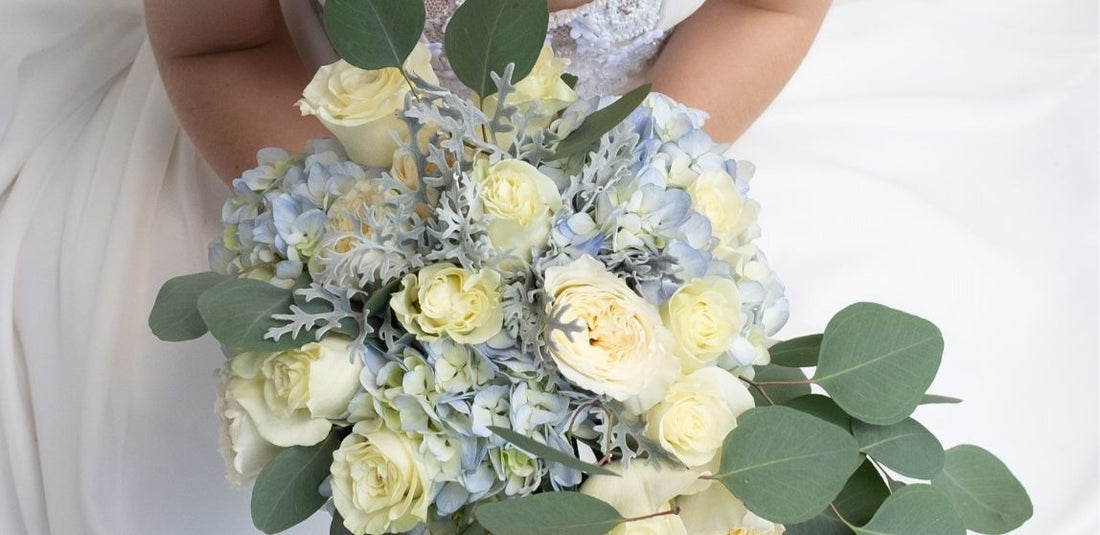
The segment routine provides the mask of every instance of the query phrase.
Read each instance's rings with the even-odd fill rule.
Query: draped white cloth
[[[949,349],[935,392],[966,397],[963,406],[925,408],[917,415],[950,444],[973,441],[999,454],[1029,487],[1037,515],[1019,534],[1097,534],[1097,334],[1096,4],[1087,0],[893,0],[838,2],[802,71],[763,119],[733,149],[759,165],[754,195],[763,202],[764,247],[788,285],[794,315],[787,336],[821,328],[831,313],[855,299],[873,299],[927,316],[944,328]],[[218,209],[225,192],[179,129],[154,67],[137,0],[0,0],[0,534],[251,533],[247,492],[231,490],[223,479],[212,406],[220,352],[210,338],[179,344],[158,343],[144,322],[159,284],[171,276],[205,269],[205,245],[218,231]],[[292,533],[324,533],[328,522],[320,515]]]
[[[1035,505],[1035,517],[1016,534],[1086,535],[1100,533],[1098,509],[1098,264],[1097,2],[1093,0],[838,0],[806,62],[776,102],[731,150],[759,165],[752,192],[761,203],[762,246],[787,286],[793,316],[784,335],[819,332],[833,313],[855,300],[873,300],[929,318],[945,332],[945,357],[933,392],[965,398],[962,405],[921,407],[915,415],[950,447],[964,442],[980,445],[1002,458],[1027,487]]]

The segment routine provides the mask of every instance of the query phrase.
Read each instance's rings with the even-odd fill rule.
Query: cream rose
[[[250,416],[233,397],[229,396],[227,387],[231,373],[227,368],[219,371],[221,379],[216,400],[215,409],[220,421],[219,449],[226,464],[226,479],[237,488],[252,483],[265,465],[280,452],[281,448],[275,446],[260,436],[255,424]]]
[[[317,444],[327,436],[332,425],[330,419],[338,418],[345,413],[352,398],[360,388],[359,379],[362,363],[351,357],[348,348],[351,340],[342,336],[328,335],[320,342],[307,344],[299,349],[270,353],[244,352],[232,357],[226,395],[247,414],[260,437],[272,444],[282,447]]]
[[[515,92],[508,95],[506,101],[508,105],[523,107],[533,105],[537,106],[541,112],[551,116],[564,109],[577,100],[579,95],[562,80],[562,74],[569,63],[568,59],[556,57],[550,45],[544,45],[536,62],[529,74],[515,85]],[[487,111],[496,110],[498,98],[495,94],[486,98],[482,108]],[[548,118],[541,124],[532,126],[539,128],[545,127],[549,122]]]
[[[743,198],[732,177],[724,171],[713,171],[702,174],[686,189],[692,199],[693,208],[708,218],[711,223],[713,236],[718,239],[719,243],[715,250],[715,256],[732,264],[742,264],[744,251],[740,249],[742,245],[740,241],[742,234],[751,227],[756,220],[759,208],[755,201]]]
[[[661,308],[662,318],[676,340],[676,351],[685,372],[693,371],[712,362],[728,350],[739,334],[743,323],[740,294],[735,283],[728,278],[712,276],[693,279],[677,290]]]
[[[658,442],[663,448],[689,467],[699,467],[712,461],[720,449],[727,434],[735,428],[738,415],[754,406],[754,401],[747,389],[740,381],[726,370],[712,365],[680,377],[671,384],[664,399],[646,413],[646,436]]]
[[[375,535],[406,532],[426,520],[430,501],[431,481],[427,476],[423,461],[418,454],[420,444],[406,435],[385,429],[371,430],[360,422],[333,453],[331,488],[334,506],[344,520],[344,526],[352,533],[358,535],[370,534]]]
[[[620,463],[611,464],[608,468],[621,475],[617,477],[596,475],[589,477],[581,487],[580,492],[598,499],[612,506],[625,518],[637,518],[673,509],[672,501],[679,495],[703,486],[708,482],[698,480],[699,472],[674,469],[653,464],[636,458],[627,469]],[[685,535],[692,532],[686,529],[679,515],[663,515],[643,520],[624,522],[611,531],[608,535]]]
[[[625,403],[632,412],[640,413],[664,397],[669,381],[679,372],[680,366],[672,351],[672,336],[661,322],[658,310],[629,288],[624,281],[609,273],[602,263],[589,256],[584,256],[565,265],[548,268],[545,275],[545,289],[549,298],[548,311],[550,315],[576,327],[572,332],[554,328],[548,333],[550,354],[565,377],[579,386]]]
[[[494,247],[506,251],[511,251],[525,259],[531,259],[531,250],[545,245],[551,229],[551,219],[562,203],[560,195],[554,182],[529,163],[515,159],[502,160],[491,164],[485,159],[479,159],[475,164],[472,177],[479,186],[478,191],[488,225],[490,239]]]
[[[763,519],[747,510],[743,503],[731,494],[725,486],[717,482],[711,482],[704,490],[680,498],[677,502],[681,509],[680,516],[691,535],[782,535],[785,531],[785,527]]]
[[[500,274],[488,269],[475,273],[445,262],[422,268],[418,274],[407,275],[403,280],[402,287],[391,297],[390,304],[402,325],[422,341],[433,341],[445,336],[463,344],[476,344],[484,342],[500,332],[503,324],[503,312],[501,308]]]
[[[304,91],[297,104],[303,115],[315,115],[340,140],[351,159],[359,164],[375,167],[390,167],[397,143],[391,138],[391,131],[407,137],[408,129],[397,114],[403,108],[405,96],[410,89],[400,70],[396,68],[369,70],[358,69],[342,59],[332,64],[321,67]],[[430,64],[431,54],[426,45],[419,42],[404,63],[404,70],[435,84],[438,80]]]

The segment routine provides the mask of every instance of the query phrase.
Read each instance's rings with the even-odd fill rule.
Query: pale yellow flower
[[[422,268],[419,273],[406,275],[399,290],[391,298],[391,307],[404,327],[422,341],[432,341],[444,336],[462,344],[476,344],[484,342],[498,333],[503,326],[503,312],[501,308],[500,276],[497,272],[487,269],[474,273],[446,262]]]

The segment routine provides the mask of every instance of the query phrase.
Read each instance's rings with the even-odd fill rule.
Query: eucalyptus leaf
[[[719,469],[713,477],[720,481],[754,513],[771,521],[785,524],[803,522],[817,515],[838,495],[861,462],[856,441],[849,433],[818,418],[787,407],[777,406],[751,409],[739,416],[737,426],[725,439]]]
[[[851,477],[833,503],[844,519],[851,523],[860,525],[869,521],[882,503],[890,496],[890,491],[877,470],[869,460],[865,460]],[[785,535],[852,535],[854,532],[838,518],[831,508],[827,508],[807,522],[787,525]]]
[[[823,334],[814,334],[813,335],[803,336],[780,342],[769,348],[770,359],[772,364],[789,367],[812,367],[817,365]]]
[[[888,426],[877,426],[854,420],[852,429],[862,451],[880,463],[900,474],[914,478],[928,480],[940,472],[944,464],[944,451],[940,442],[928,429],[912,418],[907,418],[898,423]]]
[[[966,529],[946,498],[932,487],[922,484],[912,484],[901,488],[886,500],[875,514],[871,521],[864,526],[855,528],[855,532],[860,535],[966,535]]]
[[[333,516],[329,531],[329,535],[353,535],[351,531],[346,528],[344,524],[344,520],[338,511],[333,511]]]
[[[489,532],[479,523],[475,521],[466,527],[461,531],[459,535],[489,535]]]
[[[942,357],[943,339],[939,329],[927,320],[877,304],[857,303],[846,308],[832,318],[824,333],[814,382],[826,390],[838,405],[855,418],[875,425],[890,425],[901,421],[913,412],[936,374]]]
[[[546,0],[466,0],[455,12],[447,24],[444,40],[444,48],[452,69],[459,80],[482,98],[497,92],[497,86],[492,80],[492,72],[502,77],[508,64],[514,64],[511,82],[518,82],[528,75],[535,64],[542,49],[548,29],[549,15]]]
[[[786,401],[783,405],[817,417],[823,420],[838,426],[847,432],[851,432],[852,420],[850,416],[846,413],[829,398],[819,394],[808,394]]]
[[[585,462],[573,456],[567,454],[547,445],[508,429],[490,425],[489,430],[500,437],[532,455],[550,462],[554,462],[580,471],[584,473],[619,477],[619,474],[605,468]]]
[[[921,397],[920,403],[921,405],[928,404],[957,404],[962,402],[963,400],[957,398],[931,394],[926,394]]]
[[[329,0],[324,4],[323,20],[326,32],[337,54],[347,62],[362,69],[372,70],[390,67],[400,68],[418,42],[424,27],[426,16],[424,2],[405,0]]]
[[[932,485],[947,497],[969,530],[987,534],[1001,534],[1014,530],[1028,520],[1033,514],[1032,503],[1026,491],[1020,482],[997,457],[982,448],[971,445],[960,445],[946,451],[944,467],[941,473],[932,478]]]
[[[228,276],[210,272],[205,272],[176,277],[169,280],[160,288],[148,319],[148,324],[154,335],[164,341],[183,341],[198,338],[205,334],[208,330],[198,310],[198,299],[201,294],[212,287],[228,279]]]
[[[760,385],[760,383],[778,382],[787,383],[796,383],[802,381],[807,381],[806,375],[798,368],[791,368],[774,365],[755,366],[753,382],[760,386],[750,387],[750,392],[754,398],[757,406],[768,406],[774,404],[783,404],[791,400],[811,393],[810,383],[792,384]],[[766,393],[766,397],[761,393],[761,389]]]
[[[645,84],[628,92],[611,104],[589,115],[579,127],[559,142],[549,160],[563,159],[585,151],[604,134],[614,128],[630,115],[645,99],[651,91],[651,84]]]
[[[265,466],[255,481],[251,498],[251,512],[254,525],[265,533],[278,533],[303,521],[320,509],[328,499],[319,494],[319,487],[329,474],[333,453],[339,445],[340,439],[336,433],[331,433],[325,440],[314,446],[295,446],[283,450]]]
[[[478,522],[494,535],[604,535],[625,520],[613,507],[598,499],[576,492],[562,492],[541,493],[494,503],[487,503],[478,507],[475,514]]]
[[[388,309],[389,302],[391,297],[400,287],[402,283],[399,279],[390,282],[378,290],[371,294],[364,305],[364,314],[368,316],[377,316]]]
[[[579,78],[575,75],[570,73],[562,73],[561,78],[571,89],[575,89],[578,82],[579,82]]]
[[[288,314],[294,297],[291,291],[282,289],[261,281],[249,279],[229,279],[207,290],[198,298],[198,308],[204,322],[210,327],[210,331],[219,342],[230,348],[242,351],[273,352],[297,348],[316,339],[309,333],[303,332],[296,338],[285,335],[277,341],[263,338],[271,327],[281,327],[283,323],[273,319],[273,314]]]

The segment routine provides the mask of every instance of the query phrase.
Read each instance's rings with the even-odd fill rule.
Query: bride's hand
[[[692,106],[707,111],[711,116],[705,127],[714,138],[725,141],[736,140],[764,110],[787,82],[807,52],[831,2],[827,0],[708,0],[704,5],[676,28],[650,73],[654,88]]]
[[[302,117],[294,104],[313,75],[302,63],[285,26],[277,0],[145,0],[145,13],[149,36],[166,89],[182,125],[203,157],[224,180],[229,181],[254,166],[257,149],[267,146],[278,146],[293,150],[303,147],[307,139],[331,135],[313,117]]]

